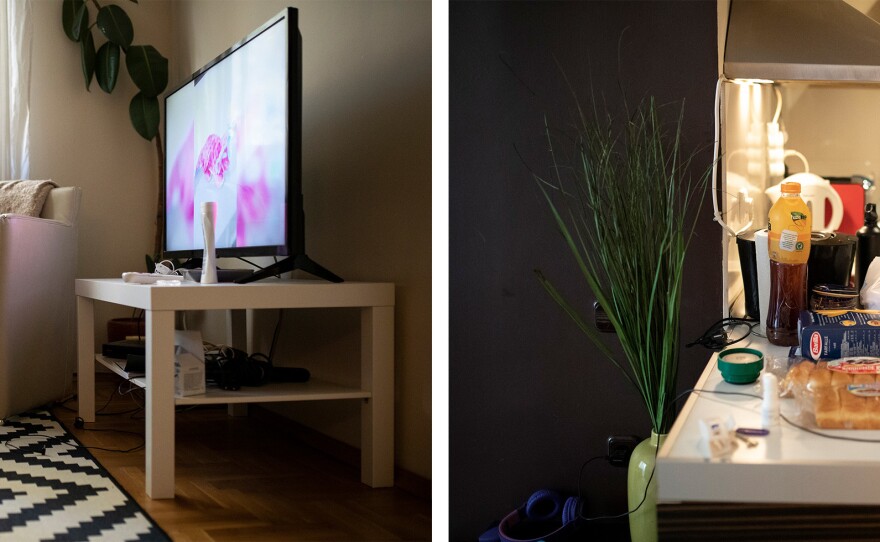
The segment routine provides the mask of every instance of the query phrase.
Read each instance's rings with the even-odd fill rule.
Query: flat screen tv
[[[202,255],[204,243],[200,214],[201,202],[216,201],[215,232],[216,256],[221,257],[282,256],[281,261],[236,282],[248,282],[299,269],[332,282],[342,282],[340,278],[311,260],[305,253],[304,216],[302,189],[302,63],[301,40],[296,9],[287,8],[193,74],[189,80],[166,96],[165,103],[165,206],[164,253],[166,257],[199,259]]]

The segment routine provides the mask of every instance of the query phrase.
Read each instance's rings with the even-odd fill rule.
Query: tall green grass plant
[[[694,154],[684,158],[680,149],[684,105],[668,126],[661,123],[661,107],[650,97],[620,122],[594,108],[591,122],[579,107],[576,135],[568,153],[563,153],[545,122],[552,164],[550,177],[534,176],[548,205],[554,220],[585,281],[613,325],[626,359],[620,362],[596,330],[540,270],[535,270],[544,288],[598,348],[625,376],[638,392],[650,417],[654,432],[667,433],[672,423],[672,405],[677,381],[680,347],[680,313],[685,255],[695,227],[695,205],[702,203],[712,168],[708,168],[694,183],[689,173]],[[561,154],[572,157],[562,164]]]

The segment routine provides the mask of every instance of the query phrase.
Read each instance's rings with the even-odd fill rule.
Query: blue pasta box
[[[837,311],[802,311],[799,323],[799,330],[802,356],[815,360],[862,356],[880,356],[880,311],[848,310]]]

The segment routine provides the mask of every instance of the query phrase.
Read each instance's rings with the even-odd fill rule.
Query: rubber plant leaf
[[[123,9],[116,5],[105,5],[100,8],[97,15],[96,24],[99,29],[107,38],[111,42],[125,49],[132,43],[133,37],[133,28],[131,20]]]
[[[81,60],[83,73],[86,89],[90,91],[90,85],[95,71],[96,53],[91,31],[87,31],[80,42],[81,52]]]
[[[108,41],[99,48],[96,55],[95,75],[101,89],[107,93],[111,93],[115,87],[118,76],[120,60],[120,46],[115,43]]]
[[[131,99],[129,110],[132,123],[136,131],[146,140],[153,140],[158,133],[160,117],[159,102],[157,97],[153,96],[147,96],[140,92]]]
[[[63,0],[62,7],[62,25],[65,33],[71,41],[79,42],[81,38],[88,30],[88,10],[83,0]]]
[[[164,57],[153,47],[149,45],[130,46],[126,53],[126,66],[132,80],[145,97],[156,97],[165,90],[168,80],[168,60]]]

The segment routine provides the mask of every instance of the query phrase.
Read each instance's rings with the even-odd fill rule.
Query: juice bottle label
[[[770,222],[770,229],[768,233],[769,255],[770,259],[781,263],[794,264],[806,263],[810,250],[811,222],[806,204],[799,198],[781,198],[771,209],[769,214]]]
[[[799,244],[798,237],[798,232],[791,230],[783,230],[780,234],[779,245],[779,249],[783,251],[792,252],[803,249],[802,243]]]

